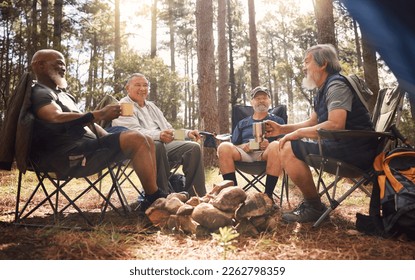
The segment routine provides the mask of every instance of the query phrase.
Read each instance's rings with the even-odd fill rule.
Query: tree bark
[[[196,0],[196,13],[197,45],[198,69],[199,108],[200,112],[200,118],[199,129],[214,132],[218,131],[218,118],[216,92],[215,67],[214,55],[213,20],[213,13],[212,0]],[[208,148],[210,149],[204,148],[204,156],[205,166],[208,167],[213,166],[216,159],[215,149]]]
[[[336,35],[335,37],[334,26],[333,5],[332,0],[314,0],[314,9],[316,18],[317,28],[317,40],[319,44],[331,44],[337,48]]]
[[[219,133],[229,133],[229,91],[229,78],[228,59],[227,54],[226,29],[226,0],[218,0],[218,65],[219,69],[218,88],[218,95]]]
[[[157,0],[153,0],[151,16],[151,57],[152,59],[156,58],[157,54]],[[150,90],[150,94],[149,96],[152,101],[157,102],[158,98],[157,89],[157,78],[155,77],[149,77],[150,83],[151,85]]]
[[[122,91],[121,74],[121,70],[119,65],[118,64],[121,54],[121,41],[120,20],[120,0],[115,0],[115,19],[114,23],[115,27],[114,32],[114,93],[116,94]]]
[[[248,0],[249,22],[249,30],[250,52],[250,59],[251,81],[251,87],[254,88],[260,85],[259,79],[258,58],[258,47],[256,27],[255,18],[255,7],[254,0]]]
[[[40,22],[41,20],[40,27],[40,46],[42,49],[47,48],[48,42],[48,13],[49,5],[48,0],[42,0],[41,3],[41,17]]]
[[[54,5],[54,19],[53,46],[55,50],[62,51],[61,41],[62,39],[62,30],[63,10],[63,0],[55,0]]]
[[[236,86],[235,73],[233,59],[233,44],[232,40],[233,36],[232,25],[232,14],[231,1],[227,0],[228,22],[228,35],[229,57],[229,80],[230,86],[231,92],[230,90],[231,102],[231,107],[235,106],[237,101],[236,90]]]
[[[373,48],[367,40],[363,33],[362,36],[363,63],[364,75],[364,79],[369,88],[371,89],[375,96],[371,101],[369,105],[371,113],[372,112],[376,102],[377,97],[379,90],[379,83],[378,68],[376,56],[376,53]]]

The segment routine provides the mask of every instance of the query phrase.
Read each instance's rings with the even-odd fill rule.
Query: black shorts
[[[98,139],[92,138],[85,135],[79,139],[74,139],[70,147],[61,146],[59,151],[51,152],[52,151],[36,150],[31,152],[31,160],[41,171],[57,173],[58,178],[64,179],[68,177],[83,177],[98,173],[100,171],[115,163],[122,162],[128,158],[122,151],[120,145],[120,136],[122,132],[118,133],[108,134]]]
[[[71,151],[71,155],[68,155],[69,159],[69,164],[68,175],[78,177],[88,176],[97,173],[106,168],[111,164],[115,162],[120,162],[128,158],[124,155],[120,147],[120,137],[121,133],[115,133],[106,135],[98,139],[85,139],[83,143],[76,149]]]
[[[345,162],[356,166],[363,170],[367,170],[372,167],[374,159],[377,153],[377,142],[373,141],[369,141],[365,140],[359,140],[339,142],[335,141],[323,141],[322,144],[323,155],[333,158],[341,160]],[[290,142],[291,144],[294,155],[300,160],[305,161],[306,156],[310,154],[320,154],[318,142],[313,141],[295,140]]]

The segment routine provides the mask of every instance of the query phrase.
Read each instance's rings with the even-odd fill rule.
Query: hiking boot
[[[290,212],[284,213],[282,216],[282,220],[289,223],[295,222],[304,223],[314,222],[318,220],[321,216],[327,209],[325,205],[323,204],[322,203],[320,209],[314,207],[305,201],[304,201],[298,205],[297,208]]]

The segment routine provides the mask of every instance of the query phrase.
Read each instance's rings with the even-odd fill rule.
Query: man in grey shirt
[[[157,185],[165,191],[168,191],[168,182],[171,166],[178,162],[182,164],[183,172],[185,176],[185,190],[191,195],[204,196],[206,193],[204,167],[202,158],[201,147],[197,142],[192,141],[174,140],[174,130],[171,124],[167,121],[162,112],[154,103],[146,100],[149,92],[149,83],[147,79],[143,74],[135,73],[128,78],[125,88],[128,94],[120,100],[120,103],[134,103],[134,111],[132,116],[122,116],[112,121],[112,126],[122,126],[132,130],[140,131],[142,133],[149,136],[154,140],[156,147]],[[195,130],[185,130],[185,137],[196,141],[200,139],[199,131]]]

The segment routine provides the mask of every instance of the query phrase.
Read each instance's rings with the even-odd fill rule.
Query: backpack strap
[[[361,81],[361,80],[357,75],[353,74],[349,76],[346,76],[342,75],[346,80],[348,82],[349,86],[351,86],[354,91],[358,96],[360,100],[367,110],[370,112],[369,104],[367,102],[363,95],[362,96],[361,89],[359,88],[366,87],[368,86],[362,84],[358,85],[356,81]]]

